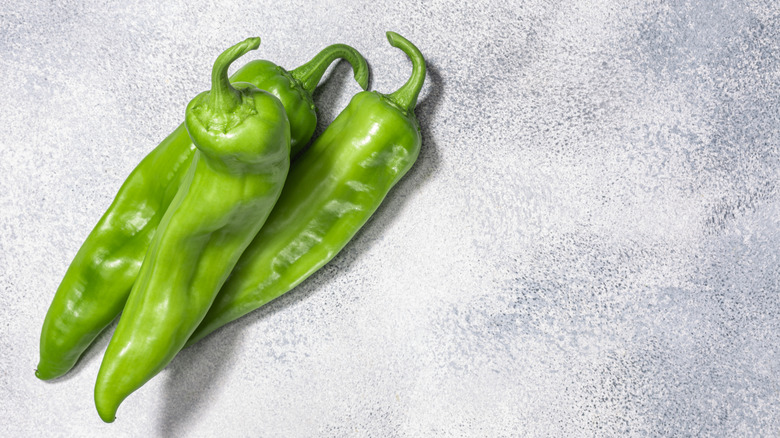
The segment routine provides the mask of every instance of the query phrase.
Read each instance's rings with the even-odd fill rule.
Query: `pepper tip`
[[[258,49],[261,43],[261,41],[260,37],[250,37],[245,40],[245,44],[246,43],[249,50],[254,50]]]
[[[97,412],[101,419],[106,423],[110,423],[114,422],[118,408],[124,398],[125,397],[117,397],[117,393],[109,392],[106,387],[104,379],[101,379],[101,373],[99,373],[94,392],[94,401]]]
[[[112,409],[101,409],[99,406],[97,410],[102,421],[106,423],[112,423],[115,421],[116,417],[116,408]]]
[[[35,376],[39,379],[43,381],[51,380],[63,374],[52,370],[51,368],[47,368],[39,363],[38,367],[35,370]]]
[[[394,41],[397,36],[399,36],[396,32],[390,31],[386,31],[386,37],[388,41],[391,45],[395,47]]]

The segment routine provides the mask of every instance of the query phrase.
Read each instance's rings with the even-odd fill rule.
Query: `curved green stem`
[[[388,31],[386,34],[389,42],[392,46],[400,49],[406,53],[412,61],[413,69],[411,77],[403,86],[393,93],[386,96],[397,105],[408,111],[413,110],[416,105],[417,99],[426,75],[426,66],[423,56],[417,47],[403,37],[394,32]]]
[[[237,90],[231,86],[227,73],[229,66],[237,59],[251,50],[256,50],[260,44],[260,37],[251,37],[231,47],[223,52],[216,60],[213,67],[211,80],[212,86],[210,93],[210,106],[215,110],[221,112],[228,112],[240,103],[239,94]]]
[[[305,90],[312,94],[319,83],[324,73],[334,60],[339,59],[344,59],[351,64],[353,71],[354,77],[363,90],[367,89],[369,72],[367,63],[361,54],[356,50],[348,45],[340,44],[333,44],[324,49],[308,62],[293,70],[289,73],[300,82]]]

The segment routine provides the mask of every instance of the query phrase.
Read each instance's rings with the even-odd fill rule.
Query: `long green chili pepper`
[[[113,422],[118,405],[130,394],[163,369],[181,348],[202,319],[217,293],[242,253],[262,226],[280,194],[289,169],[290,153],[290,126],[282,103],[275,96],[248,83],[230,84],[227,73],[229,65],[237,58],[259,46],[260,38],[250,38],[222,53],[214,64],[211,90],[198,95],[186,108],[185,126],[197,149],[186,177],[164,217],[151,245],[100,367],[95,390],[96,408],[105,422]]]
[[[187,342],[191,345],[221,326],[265,304],[290,290],[333,258],[352,238],[376,210],[389,191],[413,165],[420,151],[421,139],[419,125],[414,114],[417,98],[425,79],[426,69],[422,54],[413,44],[396,33],[387,32],[390,45],[401,49],[412,59],[413,71],[407,83],[389,96],[373,92],[361,92],[354,96],[349,104],[308,150],[293,162],[287,182],[279,199],[266,223],[242,256],[203,320]]]
[[[121,312],[131,288],[137,277],[146,252],[162,218],[182,182],[195,150],[183,123],[142,161],[133,171],[122,186],[111,205],[92,231],[76,255],[58,289],[44,320],[40,342],[40,359],[36,372],[38,378],[48,380],[61,376],[71,369],[85,350],[105,327]],[[284,106],[291,126],[291,155],[295,155],[307,144],[313,134],[317,121],[312,94],[329,65],[337,59],[345,59],[352,65],[355,79],[363,89],[367,88],[368,68],[362,55],[350,46],[335,44],[324,49],[309,62],[289,72],[269,61],[255,60],[246,64],[231,77],[231,81],[248,82],[278,97]]]

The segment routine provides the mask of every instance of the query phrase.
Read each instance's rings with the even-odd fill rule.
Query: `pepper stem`
[[[413,110],[416,105],[418,96],[424,82],[426,74],[426,66],[423,56],[417,47],[403,37],[394,32],[388,31],[386,34],[390,45],[400,49],[408,55],[412,62],[413,70],[410,78],[403,86],[393,93],[386,96],[397,105],[407,111]]]
[[[257,49],[260,44],[260,37],[251,37],[231,47],[218,56],[213,66],[212,73],[212,87],[209,94],[210,98],[209,102],[213,110],[221,112],[228,112],[240,104],[240,97],[238,92],[230,83],[227,72],[230,65],[237,59],[251,50]]]
[[[327,47],[317,54],[308,62],[289,72],[295,79],[299,81],[304,89],[310,93],[312,93],[319,83],[324,73],[334,60],[339,59],[344,59],[351,64],[356,82],[360,85],[363,90],[367,89],[368,85],[368,67],[366,62],[362,55],[356,50],[348,45],[340,44],[334,44]]]

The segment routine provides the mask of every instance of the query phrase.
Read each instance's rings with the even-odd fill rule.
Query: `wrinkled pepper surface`
[[[138,165],[123,184],[111,205],[92,231],[74,258],[57,291],[44,320],[40,341],[40,359],[35,375],[44,380],[59,377],[72,368],[85,350],[122,310],[140,269],[148,248],[164,214],[173,200],[191,162],[195,149],[183,123]],[[363,89],[367,88],[368,68],[361,54],[349,46],[337,44],[326,48],[307,63],[289,72],[269,61],[257,60],[249,62],[231,77],[231,81],[248,82],[276,96],[284,105],[291,127],[291,155],[295,155],[308,143],[316,127],[317,120],[312,94],[329,65],[336,59],[345,59],[352,65],[355,79]]]
[[[396,33],[388,32],[387,36],[391,45],[404,51],[412,61],[413,69],[410,79],[397,91],[388,95],[365,91],[354,96],[348,105],[306,151],[293,162],[287,182],[277,203],[263,227],[243,254],[206,315],[187,343],[191,345],[221,326],[256,309],[292,289],[334,257],[353,237],[376,210],[390,190],[406,173],[417,159],[421,145],[420,128],[413,111],[426,75],[426,68],[422,54],[413,44]]]
[[[130,394],[163,369],[183,346],[200,322],[241,254],[258,232],[279,196],[288,173],[290,158],[290,126],[284,107],[278,98],[248,83],[230,83],[227,73],[229,65],[237,58],[259,46],[260,38],[250,38],[221,53],[214,64],[211,90],[200,94],[191,101],[186,110],[185,126],[197,149],[184,180],[163,218],[132,289],[115,332],[108,346],[99,372],[95,389],[95,403],[103,421],[112,422],[119,404]]]

